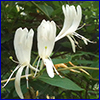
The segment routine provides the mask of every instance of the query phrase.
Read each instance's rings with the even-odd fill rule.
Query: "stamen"
[[[40,57],[37,64],[37,67],[36,68],[38,69],[40,61]],[[35,73],[34,76],[35,77],[37,73],[37,69]]]
[[[29,87],[26,88],[29,89]]]
[[[10,71],[13,72],[13,70]]]
[[[14,73],[20,66],[18,65],[11,74],[7,81],[2,87],[3,89],[5,87],[11,78]]]
[[[43,61],[41,61],[40,70],[44,69],[43,68],[43,64],[44,65]]]
[[[12,56],[11,56],[8,58],[14,62],[19,64],[19,62],[14,60]]]
[[[80,46],[79,45],[75,38],[73,37],[75,36],[71,36],[73,39],[76,45],[81,49],[83,48]]]
[[[39,71],[39,70],[35,68],[31,65],[29,66],[32,70],[40,72]]]
[[[29,80],[28,77],[29,70],[29,66],[27,66],[25,72],[26,78],[27,88],[29,88],[28,81]]]
[[[98,42],[91,41],[83,36],[78,34],[79,33],[74,32],[73,35],[74,35],[80,39],[82,39],[84,42],[84,40],[89,42],[92,43],[96,43]],[[86,44],[86,43],[85,42],[85,44]]]
[[[87,24],[85,22],[81,27],[77,28],[77,30],[81,29],[82,28]]]

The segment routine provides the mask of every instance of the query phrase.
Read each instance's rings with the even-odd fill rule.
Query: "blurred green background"
[[[1,80],[7,79],[11,73],[11,69],[12,71],[17,65],[8,58],[11,56],[16,60],[17,60],[14,50],[13,43],[14,36],[16,29],[20,27],[25,28],[26,26],[29,30],[31,28],[33,29],[35,33],[33,43],[31,58],[31,63],[33,63],[35,59],[38,54],[37,49],[37,28],[40,24],[43,19],[56,21],[57,27],[57,35],[63,26],[64,16],[62,10],[62,5],[66,5],[67,4],[76,6],[79,5],[82,7],[82,20],[80,24],[81,27],[85,22],[87,24],[81,29],[77,31],[80,34],[84,36],[89,39],[98,42],[95,44],[91,44],[85,45],[82,40],[76,39],[79,43],[82,48],[83,49],[81,49],[77,47],[76,53],[73,53],[72,50],[70,42],[66,37],[62,39],[55,44],[54,52],[51,56],[55,64],[58,64],[60,60],[61,61],[69,66],[68,61],[70,61],[74,64],[80,66],[85,66],[97,68],[99,67],[99,1],[1,1]],[[26,83],[25,79],[22,79],[21,84],[22,90],[25,97],[25,98],[30,99],[37,98],[42,99],[46,99],[47,97],[51,98],[62,99],[98,99],[99,97],[99,79],[98,81],[99,75],[99,71],[97,70],[87,70],[90,74],[92,77],[92,79],[87,75],[83,73],[79,74],[71,72],[68,70],[59,72],[64,76],[67,77],[63,80],[64,84],[60,83],[61,79],[57,76],[53,79],[51,79],[46,75],[46,71],[42,72],[45,73],[39,76],[41,77],[34,79],[34,81],[31,77],[29,81],[30,88],[28,91],[26,87]],[[4,99],[14,99],[19,98],[15,91],[14,85],[14,81],[12,81],[8,83],[8,85],[3,89],[1,89],[1,98]],[[33,96],[38,89],[39,93],[38,97]],[[42,78],[46,76],[46,79]],[[16,75],[14,74],[13,78]],[[66,85],[64,85],[65,83],[66,81]],[[69,84],[67,87],[67,83]]]

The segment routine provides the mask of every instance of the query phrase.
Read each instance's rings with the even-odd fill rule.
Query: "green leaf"
[[[69,56],[69,57],[65,59],[60,59],[62,58],[58,59],[53,59],[52,62],[53,60],[53,64],[66,63],[70,61],[71,61],[71,56]]]
[[[86,64],[84,65],[89,64],[95,63],[93,61],[89,60],[77,60],[75,61],[79,64]]]
[[[50,17],[53,11],[54,11],[52,7],[47,5],[38,5],[45,13],[46,15]]]
[[[99,58],[99,55],[93,54],[95,53],[87,52],[82,52],[84,51],[80,52],[76,54],[72,55],[72,58],[77,56],[88,55],[89,55]]]
[[[47,83],[48,84],[62,88],[69,90],[80,91],[84,90],[81,88],[75,83],[69,79],[67,78],[61,78],[57,75],[54,76],[54,78],[50,78],[45,72],[44,74],[37,78],[40,80]]]
[[[61,5],[59,1],[52,1],[52,4],[56,7],[61,7]]]

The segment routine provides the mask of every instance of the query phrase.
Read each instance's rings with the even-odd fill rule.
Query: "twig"
[[[79,69],[83,68],[84,69],[95,70],[99,70],[99,68],[88,67],[78,66],[76,67],[71,67],[59,69],[57,70],[60,71],[72,69]],[[7,81],[9,79],[4,79],[6,80],[1,80],[1,83],[3,83]],[[12,78],[8,81],[12,81],[15,80],[15,76],[14,78]],[[28,77],[33,76],[33,74],[28,74]],[[22,76],[21,77],[21,78],[25,78],[27,76],[24,75]],[[97,80],[99,79],[95,79],[91,77],[90,78],[90,79]],[[36,77],[35,76],[35,78],[36,78]]]
[[[1,83],[5,83],[8,79],[4,79],[6,80],[1,80]],[[14,78],[12,78],[8,81],[12,81],[15,80],[15,76]],[[21,76],[21,79],[26,77],[26,75],[22,75],[24,76]],[[32,74],[28,74],[28,77],[32,76]]]
[[[60,69],[57,70],[60,71],[71,69],[83,69],[81,68],[85,69],[94,70],[99,70],[99,68],[87,67],[81,66],[77,66],[75,67],[71,67]]]

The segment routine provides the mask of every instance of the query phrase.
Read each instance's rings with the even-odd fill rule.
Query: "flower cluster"
[[[81,21],[82,15],[82,11],[80,6],[78,5],[76,10],[75,7],[76,6],[71,5],[73,6],[66,5],[66,8],[63,4],[62,9],[64,14],[65,20],[64,18],[64,23],[62,29],[58,35],[56,37],[56,23],[53,21],[47,21],[43,19],[40,25],[38,26],[37,31],[37,41],[38,49],[39,59],[36,68],[30,64],[31,53],[32,45],[34,34],[33,28],[32,30],[31,28],[29,32],[27,28],[21,29],[23,28],[18,28],[15,33],[14,40],[14,45],[15,53],[19,62],[18,61],[18,65],[14,70],[3,87],[5,87],[16,70],[18,70],[16,74],[15,83],[15,88],[17,93],[22,100],[24,97],[21,91],[20,84],[20,80],[23,69],[26,67],[25,73],[26,77],[27,87],[28,89],[28,78],[29,68],[30,68],[35,71],[34,77],[36,76],[37,72],[39,72],[38,66],[39,68],[40,59],[42,59],[42,65],[40,67],[40,71],[45,64],[47,72],[49,76],[49,77],[53,78],[54,76],[54,71],[61,77],[62,77],[58,72],[54,66],[54,65],[50,57],[50,56],[52,52],[56,41],[60,40],[61,39],[66,36],[70,41],[72,45],[72,49],[74,53],[75,51],[75,44],[79,45],[77,44],[79,43],[75,40],[74,36],[75,36],[83,40],[86,45],[89,44],[86,42],[95,43],[93,42],[81,35],[76,32],[76,30],[78,30],[83,27],[79,27],[79,25]]]

